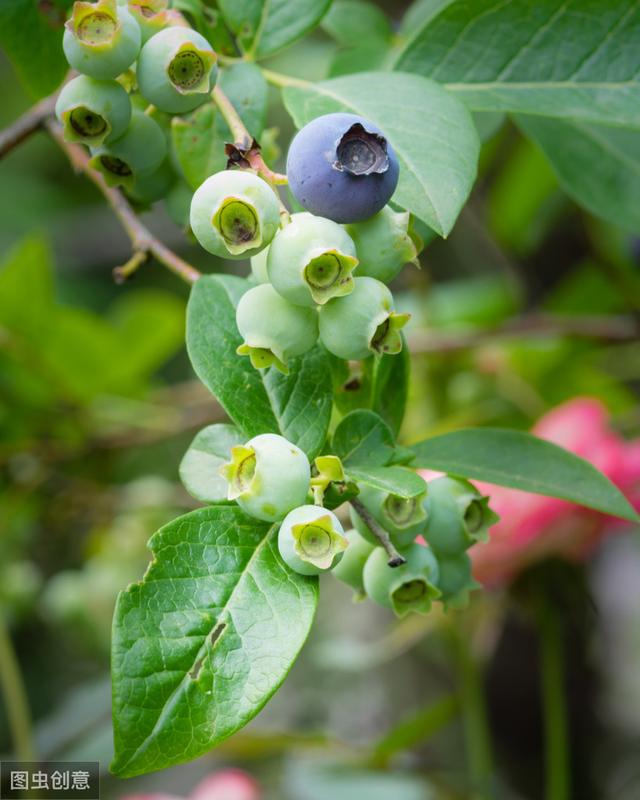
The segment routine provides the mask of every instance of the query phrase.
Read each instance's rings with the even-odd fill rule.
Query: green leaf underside
[[[229,460],[231,447],[244,443],[244,437],[234,425],[215,424],[206,427],[197,434],[182,460],[179,471],[181,480],[188,492],[197,499],[207,503],[226,501],[228,493],[228,481],[219,474],[219,468]]]
[[[577,121],[518,115],[515,120],[524,134],[538,144],[549,160],[563,189],[577,202],[594,214],[616,224],[640,233],[640,131],[634,129],[595,125]]]
[[[265,704],[285,678],[309,633],[317,602],[317,579],[294,574],[281,560],[277,546],[277,527],[253,520],[235,506],[211,506],[180,517],[159,530],[149,541],[155,557],[142,582],[131,586],[119,597],[114,619],[112,659],[115,756],[111,771],[122,777],[153,771],[198,757],[246,724]]]
[[[392,144],[400,163],[400,178],[393,200],[400,206],[410,211],[444,237],[449,233],[471,189],[476,174],[479,145],[478,136],[471,116],[463,104],[432,81],[417,75],[381,72],[364,72],[325,81],[304,88],[290,87],[284,90],[285,105],[299,128],[321,114],[342,111],[358,114],[378,125]]]
[[[333,435],[332,452],[340,458],[345,466],[383,466],[389,463],[394,455],[394,439],[393,434],[384,420],[372,411],[362,409],[350,412],[340,421]]]
[[[394,466],[388,467],[367,467],[362,468],[354,467],[348,467],[348,477],[359,483],[408,499],[418,496],[427,489],[426,483],[418,474],[409,469]]]
[[[640,4],[635,0],[538,0],[476,0],[472,3],[458,1],[449,4],[435,16],[426,15],[423,24],[415,29],[396,58],[393,68],[426,76],[442,84],[474,110],[499,110],[579,119],[613,125],[640,126],[640,49],[637,45],[640,34]]]
[[[293,42],[317,26],[331,4],[331,0],[259,0],[219,0],[218,5],[230,30],[236,35],[238,42],[245,52],[250,52],[259,58],[272,54]]]
[[[329,362],[324,351],[316,347],[301,357],[290,360],[290,374],[285,376],[276,369],[257,370],[245,359],[236,355],[236,348],[243,343],[235,325],[235,305],[248,286],[247,282],[239,278],[209,275],[199,279],[193,287],[187,310],[187,348],[194,370],[200,379],[214,394],[226,412],[248,438],[261,433],[279,433],[300,447],[312,459],[319,453],[325,441],[330,419],[332,403],[332,390]]]
[[[507,487],[566,500],[635,522],[640,519],[626,498],[610,480],[589,463],[570,452],[554,444],[523,432],[500,429],[483,428],[479,429],[466,429],[433,437],[411,447],[416,455],[412,467],[437,470],[461,477],[479,480]]]

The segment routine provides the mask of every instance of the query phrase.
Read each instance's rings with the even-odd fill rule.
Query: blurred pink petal
[[[259,800],[261,794],[257,783],[250,775],[238,769],[225,769],[204,778],[191,793],[188,800]]]

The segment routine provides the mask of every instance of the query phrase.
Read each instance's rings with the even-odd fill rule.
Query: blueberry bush
[[[228,738],[253,718],[282,684],[308,637],[319,600],[319,575],[324,572],[352,587],[356,598],[376,603],[398,616],[464,609],[481,587],[473,577],[468,550],[487,541],[498,517],[488,495],[470,480],[557,498],[635,523],[638,515],[618,488],[586,460],[548,441],[518,430],[464,427],[414,442],[400,437],[410,382],[407,336],[412,316],[396,303],[389,285],[403,269],[412,270],[427,241],[450,235],[476,181],[481,144],[509,121],[544,152],[567,193],[596,216],[639,226],[637,128],[640,123],[640,10],[634,0],[476,0],[415,0],[395,33],[379,8],[361,0],[217,0],[79,0],[66,9],[63,37],[24,0],[0,8],[0,36],[23,81],[41,100],[0,138],[0,151],[7,152],[38,128],[45,128],[77,168],[98,187],[131,238],[132,257],[113,273],[121,283],[155,259],[190,285],[185,342],[193,370],[229,418],[199,431],[179,465],[182,483],[202,506],[163,525],[149,540],[152,561],[144,574],[120,593],[113,622],[112,677],[116,776],[131,777],[197,758]],[[319,26],[341,46],[330,78],[315,82],[271,69],[272,57]],[[147,229],[142,213],[158,201],[211,256],[240,263],[245,277],[198,270]],[[276,92],[299,130],[291,141],[281,141],[287,171],[275,172],[276,145],[264,119]],[[16,29],[21,14],[29,14],[37,48]],[[441,474],[426,481],[425,469]]]

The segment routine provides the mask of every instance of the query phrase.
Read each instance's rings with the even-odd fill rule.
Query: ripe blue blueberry
[[[275,192],[263,179],[253,173],[237,170],[225,170],[212,175],[203,182],[193,195],[190,212],[190,222],[193,233],[203,248],[213,254],[223,258],[245,258],[254,256],[272,241],[280,224],[280,211]]]
[[[79,75],[64,86],[59,95],[55,106],[56,116],[63,127],[65,139],[72,142],[79,142],[95,147],[110,139],[115,140],[125,133],[131,118],[131,101],[125,89],[115,80],[97,80],[84,75]]]
[[[283,521],[279,531],[278,544],[280,554],[289,567],[300,574],[307,575],[317,575],[330,569],[338,563],[348,546],[341,523],[333,512],[320,506],[312,505],[304,505],[291,511]]]
[[[429,482],[425,507],[427,514],[425,538],[438,557],[459,555],[477,542],[487,541],[489,536],[488,528],[500,519],[489,507],[489,498],[481,495],[475,487],[466,480],[445,476]]]
[[[338,357],[347,360],[361,360],[373,354],[396,354],[402,350],[402,337],[399,330],[408,322],[409,314],[395,314],[392,294],[384,284],[374,278],[364,277],[354,279],[354,290],[346,297],[336,297],[320,308],[319,315],[320,338],[326,349]]]
[[[363,572],[363,581],[366,594],[381,606],[391,608],[398,617],[405,617],[409,612],[426,613],[430,610],[433,599],[440,597],[440,591],[437,587],[439,576],[438,563],[432,551],[423,545],[415,543],[399,551],[407,561],[402,565],[394,568],[388,565],[388,555],[382,547],[376,547],[366,561]]]
[[[288,374],[288,359],[301,355],[313,347],[318,339],[318,328],[317,313],[315,309],[293,305],[278,294],[270,284],[266,283],[250,289],[241,297],[236,310],[236,325],[245,342],[237,350],[238,354],[249,356],[254,367],[260,370],[273,365],[283,373]]]
[[[172,26],[164,29],[152,36],[143,46],[138,59],[136,74],[140,92],[147,101],[163,111],[174,114],[185,113],[194,109],[208,100],[217,76],[217,55],[207,40],[197,32],[188,27]]]
[[[289,186],[294,196],[303,207],[314,214],[342,223],[360,222],[369,218],[382,209],[392,196],[398,183],[399,169],[397,156],[381,130],[376,125],[357,115],[346,113],[332,113],[314,119],[299,131],[291,143],[287,159],[287,171]]]
[[[100,79],[112,79],[126,71],[137,58],[141,44],[141,32],[138,24],[125,5],[116,4],[116,0],[98,0],[94,3],[79,1],[74,3],[71,18],[66,22],[63,40],[64,53],[70,65],[79,72]]]

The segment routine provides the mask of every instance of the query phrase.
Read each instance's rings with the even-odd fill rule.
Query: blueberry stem
[[[309,81],[280,73],[260,66],[263,75],[267,82],[279,88],[293,87],[306,88],[312,84]]]
[[[399,553],[391,541],[389,535],[373,516],[360,500],[354,498],[349,501],[353,508],[377,539],[386,552],[389,558],[388,565],[391,567],[397,567],[406,563],[406,559]]]
[[[133,254],[127,263],[114,271],[116,280],[126,278],[151,256],[188,283],[192,284],[201,277],[201,273],[171,250],[151,233],[141,221],[123,194],[116,188],[107,186],[101,174],[89,166],[89,156],[83,147],[65,141],[61,126],[52,117],[48,117],[43,123],[50,135],[65,153],[76,172],[85,174],[101,192],[122,224],[132,244]]]
[[[0,160],[13,149],[39,130],[44,127],[45,121],[54,113],[57,92],[39,102],[21,116],[11,125],[0,132]]]

